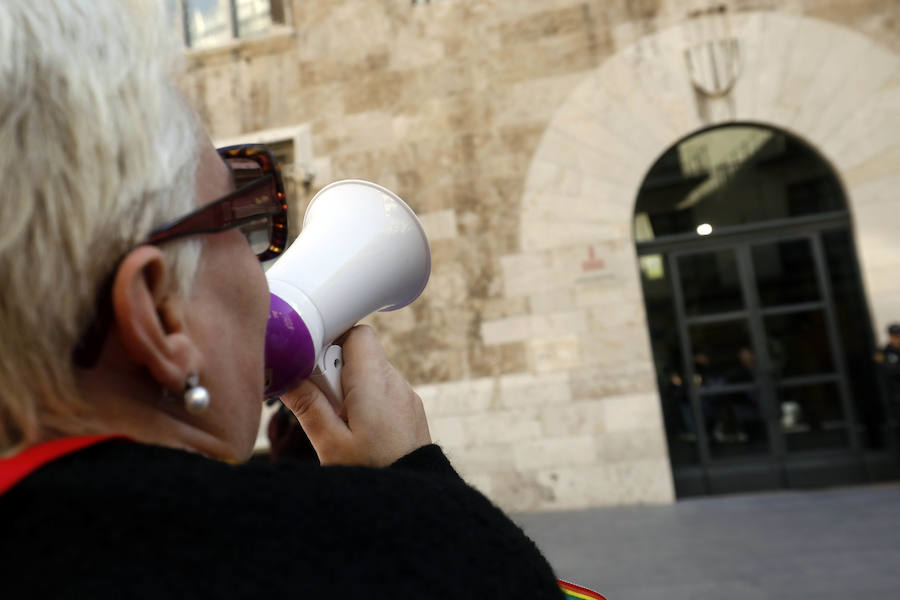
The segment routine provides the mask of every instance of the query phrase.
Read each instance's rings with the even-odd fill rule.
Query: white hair
[[[0,280],[4,286],[0,297],[0,452],[35,438],[41,413],[58,414],[79,401],[71,355],[76,342],[93,318],[100,286],[115,268],[120,258],[156,226],[190,211],[194,207],[198,129],[195,116],[172,82],[182,53],[163,2],[107,0],[1,0],[0,5]],[[176,293],[186,294],[200,253],[197,240],[167,245],[164,252],[176,275]]]

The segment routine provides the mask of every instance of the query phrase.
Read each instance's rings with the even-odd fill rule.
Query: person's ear
[[[168,266],[160,249],[154,246],[143,245],[131,251],[120,264],[113,283],[112,296],[115,324],[122,346],[134,362],[147,368],[151,374],[162,386],[175,393],[181,392],[190,373],[199,371],[199,353],[188,333],[186,326],[183,301],[172,293],[172,271]]]

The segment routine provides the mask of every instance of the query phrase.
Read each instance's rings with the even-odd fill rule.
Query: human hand
[[[307,380],[281,398],[284,404],[294,413],[310,440],[322,464],[386,466],[412,451],[431,442],[429,431],[422,401],[388,360],[374,331],[365,325],[352,328],[342,344],[344,361],[341,379],[344,395],[343,414],[338,414],[323,393],[311,381]]]

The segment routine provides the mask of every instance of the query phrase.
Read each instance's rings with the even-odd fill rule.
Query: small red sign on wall
[[[601,258],[595,257],[595,250],[593,246],[588,246],[588,259],[582,262],[582,271],[588,272],[589,271],[595,271],[605,269],[605,261]]]

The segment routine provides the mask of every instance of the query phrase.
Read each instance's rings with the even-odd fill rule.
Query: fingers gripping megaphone
[[[376,184],[361,180],[344,180],[332,183],[320,190],[311,201],[305,214],[301,233],[287,251],[266,273],[271,297],[270,314],[267,326],[265,355],[266,373],[266,397],[280,396],[307,378],[311,378],[338,410],[343,399],[340,377],[342,350],[332,343],[360,320],[373,312],[397,310],[414,301],[425,288],[430,275],[431,259],[428,241],[420,222],[414,213],[396,194]]]

